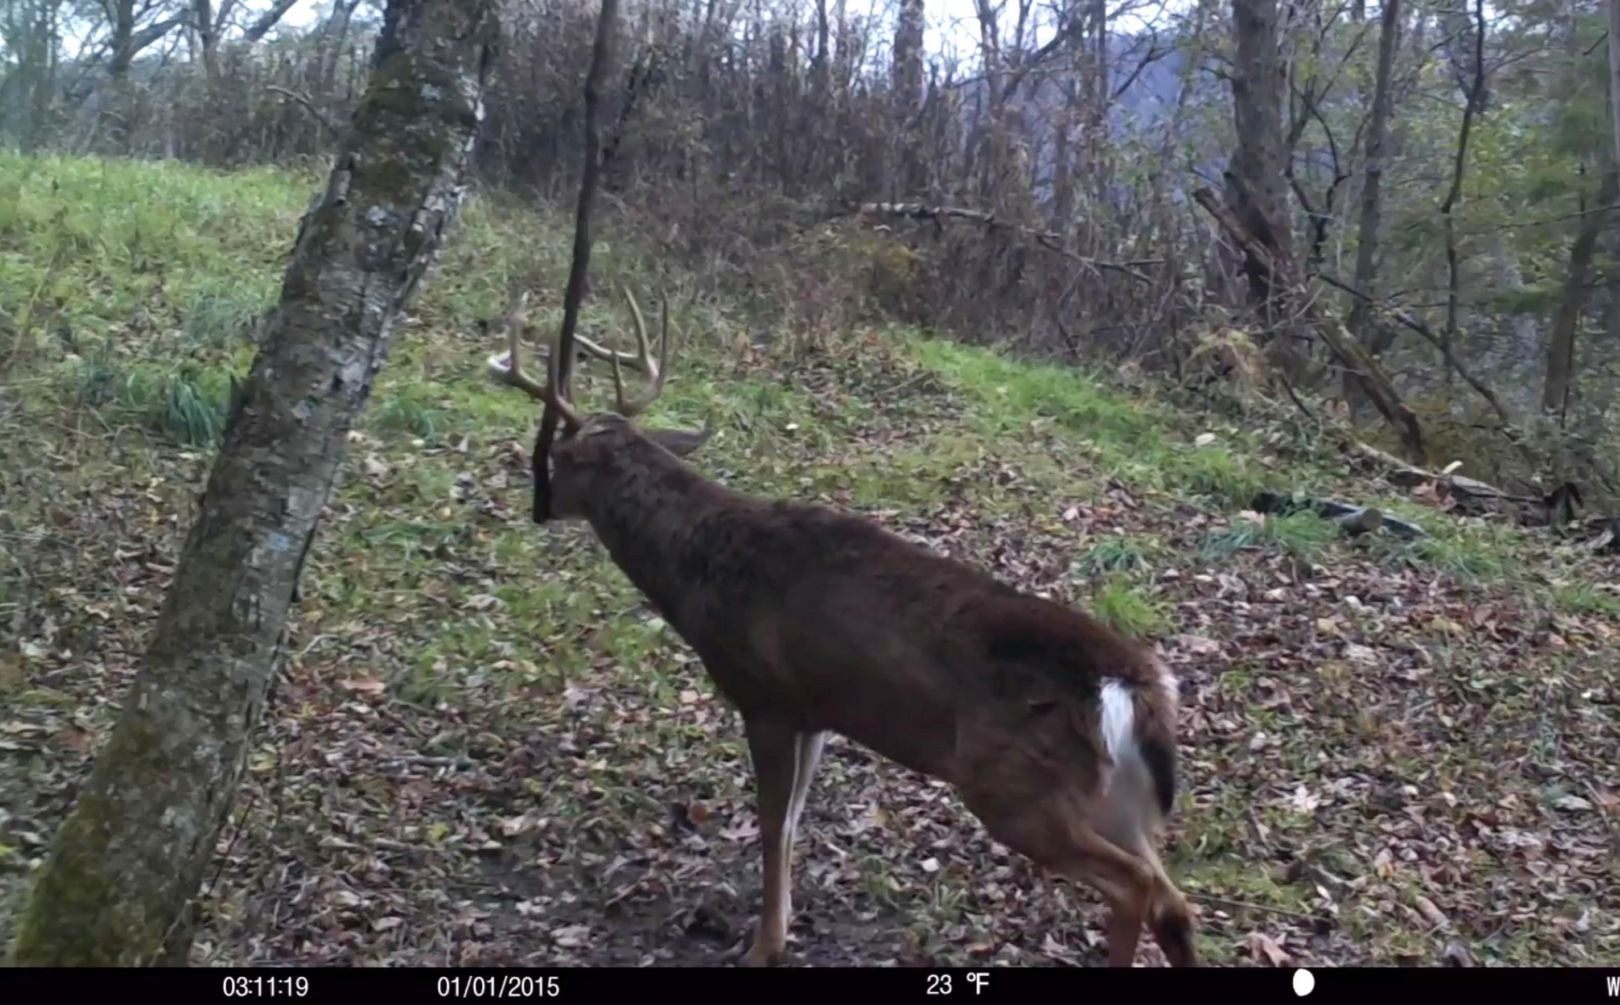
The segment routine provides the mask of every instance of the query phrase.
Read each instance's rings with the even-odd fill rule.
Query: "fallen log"
[[[1593,525],[1596,532],[1586,543],[1586,547],[1596,554],[1605,555],[1620,555],[1620,516],[1603,518],[1597,521],[1588,521],[1588,525]]]
[[[1349,438],[1343,438],[1340,443],[1348,453],[1382,469],[1385,479],[1393,485],[1408,488],[1430,487],[1434,497],[1444,508],[1455,512],[1472,513],[1483,509],[1510,517],[1520,525],[1549,528],[1562,537],[1574,539],[1587,549],[1598,555],[1620,555],[1620,516],[1594,517],[1577,520],[1574,513],[1583,503],[1579,487],[1569,481],[1540,496],[1508,492],[1488,483],[1454,473],[1456,462],[1441,471],[1433,472],[1417,467],[1375,447]]]
[[[1607,516],[1587,519],[1552,528],[1555,534],[1582,549],[1599,556],[1620,556],[1620,516]]]
[[[1387,469],[1384,477],[1393,484],[1408,488],[1437,483],[1447,485],[1458,495],[1539,505],[1543,502],[1542,498],[1511,493],[1479,480],[1455,474],[1452,466],[1439,472],[1428,471],[1361,441],[1346,439],[1344,445],[1348,452]]]
[[[1422,528],[1410,522],[1390,516],[1377,508],[1330,500],[1319,500],[1283,494],[1269,489],[1256,494],[1249,508],[1258,513],[1285,516],[1308,511],[1341,527],[1348,536],[1355,537],[1383,528],[1401,537],[1413,539],[1427,536]]]

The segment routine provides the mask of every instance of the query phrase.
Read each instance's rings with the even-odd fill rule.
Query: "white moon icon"
[[[1313,991],[1315,983],[1314,975],[1309,970],[1303,969],[1297,969],[1292,976],[1292,987],[1297,997],[1305,997]]]

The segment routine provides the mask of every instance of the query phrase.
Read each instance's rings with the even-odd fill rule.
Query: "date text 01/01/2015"
[[[515,974],[493,975],[442,976],[437,979],[436,991],[441,998],[480,998],[484,997],[507,998],[556,998],[560,992],[558,979],[555,975],[537,976]]]

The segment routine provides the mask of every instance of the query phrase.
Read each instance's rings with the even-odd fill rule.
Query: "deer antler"
[[[555,345],[547,355],[547,378],[545,384],[537,382],[522,371],[519,350],[521,335],[527,331],[526,314],[528,295],[526,291],[516,297],[502,323],[507,332],[508,348],[506,354],[494,354],[487,359],[488,372],[492,379],[516,388],[554,408],[566,423],[576,428],[583,422],[579,412],[569,400],[566,391],[558,391],[561,353],[557,352]]]
[[[658,355],[654,360],[644,315],[633,293],[626,287],[620,287],[631,309],[638,349],[634,353],[614,351],[576,335],[574,342],[584,353],[612,364],[616,395],[616,412],[631,419],[646,410],[661,394],[668,373],[670,320],[667,296],[662,302]],[[495,381],[516,388],[553,407],[567,424],[575,428],[583,424],[583,419],[566,388],[559,389],[560,354],[554,342],[545,354],[546,380],[543,384],[524,372],[521,365],[520,340],[531,328],[526,321],[528,292],[515,296],[500,325],[506,331],[508,346],[506,353],[491,355],[487,361],[488,374]],[[649,376],[647,391],[638,398],[626,394],[622,371],[625,366]]]
[[[644,317],[634,296],[628,287],[622,287],[623,292],[632,311],[638,344],[635,366],[650,377],[648,393],[639,398],[626,398],[622,377],[619,354],[611,355],[616,393],[616,410],[622,417],[631,418],[641,413],[655,401],[662,391],[667,372],[669,337],[669,312],[667,295],[661,299],[661,325],[658,360],[656,364],[652,359]]]
[[[608,349],[583,336],[576,334],[575,339],[576,346],[587,356],[599,360],[630,367],[632,369],[645,372],[645,364],[638,354],[617,351]]]

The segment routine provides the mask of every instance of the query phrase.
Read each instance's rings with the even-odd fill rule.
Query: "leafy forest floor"
[[[1616,963],[1620,952],[1620,567],[1511,527],[1448,515],[1311,446],[1297,431],[1177,409],[1143,380],[1133,388],[891,328],[848,332],[820,351],[763,336],[714,299],[697,298],[679,319],[689,342],[653,421],[718,424],[698,466],[741,490],[844,504],[1024,587],[1083,605],[1158,643],[1183,683],[1183,783],[1166,862],[1199,909],[1200,951],[1214,964]],[[760,858],[746,753],[735,716],[714,697],[699,663],[646,607],[581,526],[532,526],[525,452],[537,413],[529,399],[485,382],[477,318],[500,310],[508,275],[536,275],[542,330],[556,326],[569,232],[548,218],[478,200],[397,337],[307,569],[288,650],[204,895],[197,964],[716,964],[743,940],[759,906]],[[229,382],[251,360],[253,321],[271,302],[315,175],[0,156],[0,731],[0,940],[134,676],[194,507]],[[1101,899],[1037,872],[988,838],[949,791],[835,738],[812,793],[796,855],[793,950],[809,964],[1100,964]],[[1316,490],[1415,519],[1431,536],[1412,544],[1379,532],[1353,541],[1312,515],[1260,519],[1244,507],[1261,487]],[[596,289],[650,268],[609,230],[596,255]],[[586,333],[601,337],[624,322],[617,304],[600,295],[585,310]],[[1145,937],[1140,962],[1164,962]]]

